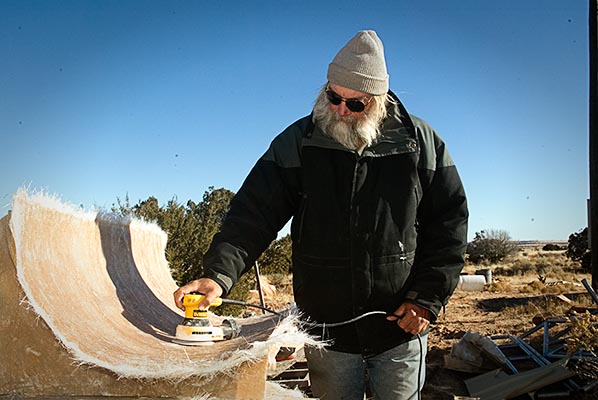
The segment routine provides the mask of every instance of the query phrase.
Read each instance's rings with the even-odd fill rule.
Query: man
[[[179,308],[184,294],[195,291],[206,294],[205,305],[218,296],[226,295],[242,274],[248,270],[290,218],[293,244],[293,284],[296,304],[313,327],[313,331],[332,343],[323,350],[306,348],[313,395],[325,399],[363,399],[367,387],[377,399],[415,399],[423,386],[428,325],[438,314],[454,290],[464,261],[468,212],[465,194],[458,174],[441,138],[423,121],[408,114],[398,99],[389,89],[383,46],[375,31],[361,31],[340,50],[328,68],[328,82],[321,90],[311,115],[298,120],[276,137],[267,151],[258,161],[231,202],[230,211],[205,257],[205,276],[180,287],[173,295]]]

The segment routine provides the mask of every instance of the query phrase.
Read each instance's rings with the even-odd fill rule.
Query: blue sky
[[[209,186],[236,191],[259,156],[265,151],[272,138],[295,120],[309,113],[320,85],[325,83],[327,66],[338,50],[360,29],[375,29],[384,42],[391,89],[398,94],[409,111],[430,123],[445,140],[459,170],[468,195],[471,216],[469,237],[484,229],[505,229],[516,240],[564,240],[587,225],[586,206],[589,190],[588,153],[588,55],[587,0],[430,1],[212,1],[0,1],[0,216],[8,212],[13,193],[21,186],[47,191],[83,208],[106,208],[128,195],[133,204],[154,195],[162,205],[174,197],[184,204],[189,198],[199,202]]]

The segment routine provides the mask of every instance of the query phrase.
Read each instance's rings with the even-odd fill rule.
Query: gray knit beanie
[[[365,30],[357,33],[338,53],[329,65],[327,76],[328,81],[346,88],[374,95],[378,95],[385,94],[388,90],[388,77],[385,60],[383,44],[374,30]]]

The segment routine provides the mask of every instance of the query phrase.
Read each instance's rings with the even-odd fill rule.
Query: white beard
[[[325,134],[333,139],[348,149],[353,150],[360,150],[371,145],[380,135],[379,125],[382,118],[374,114],[374,112],[367,110],[359,114],[353,115],[341,116],[336,112],[331,110],[329,101],[323,90],[318,97],[314,106],[313,114],[316,121]]]

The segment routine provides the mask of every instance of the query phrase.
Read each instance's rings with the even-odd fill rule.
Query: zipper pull
[[[400,241],[398,241],[398,243],[401,253],[400,260],[402,261],[406,260],[405,249],[404,244]]]

